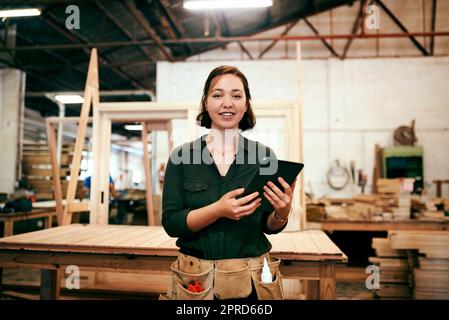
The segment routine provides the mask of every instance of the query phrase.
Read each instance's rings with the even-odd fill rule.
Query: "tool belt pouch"
[[[174,300],[213,300],[213,263],[203,263],[194,258],[189,261],[184,257],[178,259],[171,265],[171,281],[167,295],[169,299]],[[186,288],[197,281],[204,290],[200,292],[192,292]]]
[[[282,284],[282,276],[279,270],[279,266],[281,261],[280,259],[272,259],[274,260],[268,263],[271,273],[273,276],[273,281],[270,283],[265,283],[261,282],[262,265],[258,266],[254,266],[251,268],[252,274],[252,280],[259,300],[284,300],[284,296]]]
[[[216,297],[221,300],[242,298],[246,298],[251,294],[252,290],[251,273],[248,261],[241,259],[229,259],[225,260],[221,260],[216,262],[214,273],[215,277],[214,284],[214,293]]]

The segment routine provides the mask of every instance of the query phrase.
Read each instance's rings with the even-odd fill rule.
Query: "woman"
[[[168,295],[172,299],[209,298],[214,296],[219,299],[246,298],[256,295],[262,299],[265,288],[260,288],[257,278],[260,274],[263,258],[268,258],[271,245],[265,235],[281,232],[287,223],[291,208],[294,185],[290,186],[280,177],[279,181],[285,190],[281,190],[270,181],[264,188],[263,194],[254,193],[240,197],[248,180],[259,167],[261,159],[266,156],[275,161],[276,157],[271,149],[257,142],[245,138],[238,132],[253,128],[256,122],[251,106],[251,97],[247,79],[239,69],[229,66],[220,66],[211,71],[206,81],[201,102],[201,111],[197,118],[200,125],[210,129],[209,134],[175,149],[172,153],[166,167],[163,195],[163,210],[162,223],[168,235],[178,238],[177,245],[181,248],[177,262],[172,266],[173,274],[173,282]],[[271,261],[270,265],[278,287],[274,289],[278,294],[268,294],[269,298],[282,298],[282,289],[278,267],[279,261]],[[261,206],[262,196],[267,198],[275,210]],[[189,284],[196,282],[201,284],[201,291],[195,293]]]

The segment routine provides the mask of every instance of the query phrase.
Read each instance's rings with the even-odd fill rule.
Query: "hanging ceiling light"
[[[65,104],[79,104],[84,102],[84,98],[82,96],[78,95],[56,95],[55,98],[58,102]]]
[[[143,126],[141,125],[125,125],[125,129],[131,131],[141,131],[143,128]]]
[[[196,10],[221,9],[227,9],[250,8],[254,8],[269,7],[273,5],[272,0],[185,0],[183,6],[185,9]]]
[[[0,10],[0,18],[20,17],[31,16],[37,16],[41,14],[40,10],[36,8],[29,8],[27,9],[22,9],[4,10]]]

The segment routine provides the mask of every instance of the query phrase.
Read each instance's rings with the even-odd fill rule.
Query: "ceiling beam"
[[[432,0],[432,9],[431,28],[431,32],[435,32],[436,20],[436,14],[437,0]],[[434,55],[434,36],[431,36],[430,41],[430,54],[433,55]]]
[[[359,34],[355,35],[349,34],[337,34],[305,36],[265,36],[261,37],[253,36],[238,36],[215,38],[190,38],[166,40],[162,40],[165,44],[199,43],[229,43],[239,41],[245,42],[264,41],[320,41],[323,39],[336,40],[349,39],[353,38],[358,39],[378,39],[395,38],[424,37],[449,37],[449,31],[444,31],[440,32],[420,32],[398,33],[372,34]],[[0,48],[0,51],[22,51],[45,50],[59,50],[90,48],[94,47],[98,48],[111,47],[120,47],[137,45],[144,46],[151,46],[155,43],[151,40],[143,40],[141,41],[122,41],[82,43],[70,44],[39,45],[27,46],[21,46],[10,48]]]
[[[167,18],[169,22],[172,26],[174,30],[177,34],[177,38],[184,38],[187,34],[186,30],[185,29],[182,25],[177,19],[171,10],[164,2],[164,0],[156,0],[156,2],[163,13]],[[185,45],[189,51],[187,55],[191,55],[194,51],[191,45],[187,43]]]
[[[324,45],[331,53],[334,56],[338,58],[342,58],[341,57],[335,50],[332,45],[328,43],[325,39],[321,39],[321,41]],[[319,36],[319,32],[318,31],[311,23],[307,18],[303,18],[304,21],[312,31],[315,35]]]
[[[74,44],[78,44],[80,43],[88,46],[83,47],[84,52],[90,57],[90,52],[88,47],[94,47],[89,43],[88,39],[73,30],[69,32],[62,26],[57,19],[51,12],[44,12],[40,17],[51,27]],[[120,68],[112,68],[115,73],[125,80],[131,82],[132,85],[140,89],[146,89],[144,85],[125,72]],[[100,63],[108,65],[112,65],[110,59],[103,55],[99,51],[99,57]]]
[[[57,60],[63,63],[66,67],[70,67],[74,69],[76,71],[80,73],[85,77],[87,77],[87,69],[80,66],[75,66],[69,61],[60,55],[53,52],[54,51],[48,50],[44,50],[48,55]],[[17,33],[17,37],[21,38],[22,40],[31,44],[34,45],[34,43],[32,40],[20,33]],[[103,85],[108,88],[112,87],[107,83],[103,81],[101,81],[102,85]],[[51,76],[55,74],[51,74],[45,73],[45,75],[49,78],[56,79]],[[26,68],[28,72],[33,72],[37,70],[28,68]]]
[[[383,10],[395,23],[404,33],[409,34],[409,31],[407,29],[401,22],[385,4],[380,0],[375,0],[375,1]],[[420,44],[414,36],[410,35],[408,36],[411,41],[421,53],[425,56],[429,56],[429,52]]]
[[[153,41],[154,41],[165,58],[173,63],[174,60],[169,51],[164,47],[163,43],[157,34],[150,25],[149,23],[142,13],[137,9],[132,0],[124,0],[123,4],[131,15],[141,26]]]
[[[112,14],[111,14],[103,4],[97,0],[93,2],[113,23],[129,40],[134,40],[133,36],[129,30]],[[140,46],[138,46],[138,49],[151,61],[153,61],[153,59],[149,52],[144,49]]]
[[[267,53],[271,48],[275,46],[275,45],[279,40],[276,39],[269,45],[260,53],[258,58],[261,59],[265,53]],[[281,36],[285,36],[296,24],[299,20],[300,19],[296,19],[288,25],[281,35]]]
[[[242,43],[241,41],[237,41],[237,43],[241,49],[241,50],[247,54],[250,59],[250,60],[254,60],[253,56],[251,54]]]
[[[366,3],[366,0],[361,0],[360,3],[359,9],[357,13],[356,18],[353,24],[351,31],[351,36],[346,43],[344,48],[343,53],[341,56],[341,59],[345,59],[353,40],[356,38],[357,31],[358,31],[361,25],[363,16],[364,7]]]

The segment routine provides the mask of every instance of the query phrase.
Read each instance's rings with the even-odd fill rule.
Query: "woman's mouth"
[[[218,114],[224,119],[227,120],[232,119],[232,117],[236,114],[233,112],[222,112]]]

